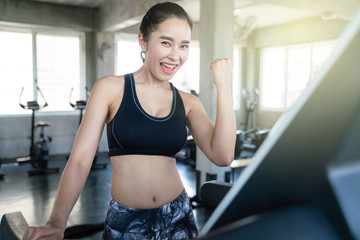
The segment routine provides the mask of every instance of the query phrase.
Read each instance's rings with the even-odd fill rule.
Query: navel
[[[156,198],[157,197],[153,196],[153,202],[156,202]]]

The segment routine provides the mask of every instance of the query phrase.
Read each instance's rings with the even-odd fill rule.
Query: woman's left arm
[[[230,85],[230,78],[233,68],[233,62],[228,59],[217,59],[209,65],[212,72],[212,78],[217,90],[217,109],[215,125],[212,122],[207,115],[202,105],[198,99],[192,98],[187,119],[187,124],[191,132],[196,143],[204,154],[215,164],[219,166],[227,166],[233,162],[236,137],[236,119],[233,109]]]

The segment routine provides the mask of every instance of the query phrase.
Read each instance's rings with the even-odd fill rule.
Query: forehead
[[[191,29],[187,21],[179,18],[174,17],[166,20],[159,24],[158,29],[151,35],[153,35],[158,38],[158,37],[163,36],[173,37],[174,38],[183,40],[190,41],[191,35]]]

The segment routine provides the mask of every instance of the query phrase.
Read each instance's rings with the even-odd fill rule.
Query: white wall
[[[0,158],[15,158],[29,155],[31,139],[31,114],[27,115],[21,115],[5,117],[0,117]],[[40,113],[36,114],[35,121],[42,121],[49,122],[51,125],[45,128],[45,135],[52,137],[50,155],[69,154],[71,150],[78,127],[79,115],[79,111],[74,111],[74,112],[50,114]],[[104,152],[108,151],[105,128],[99,146],[99,151]],[[39,129],[36,129],[34,137],[39,138]]]

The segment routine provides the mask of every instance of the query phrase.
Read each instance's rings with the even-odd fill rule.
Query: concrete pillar
[[[89,89],[93,89],[92,88],[95,83],[97,79],[96,59],[97,53],[97,44],[96,46],[97,38],[96,40],[97,35],[96,32],[86,32],[85,35],[85,40],[86,52],[85,56],[86,70],[85,74],[86,80],[86,85]],[[85,92],[83,95],[82,93],[82,97],[85,98],[86,94]]]
[[[110,32],[101,32],[97,33],[97,41],[96,46],[97,44],[96,55],[97,75],[97,79],[110,75],[115,75],[115,58],[116,46],[115,34]]]
[[[233,30],[234,0],[200,0],[200,24],[199,28],[200,50],[200,88],[199,97],[208,115],[215,124],[216,116],[216,88],[211,79],[211,72],[208,65],[216,58],[233,58]],[[196,163],[196,168],[200,174],[200,178],[198,184],[202,185],[209,177],[221,181],[225,181],[225,171],[230,171],[229,167],[218,167],[209,161],[203,153],[197,148]]]

